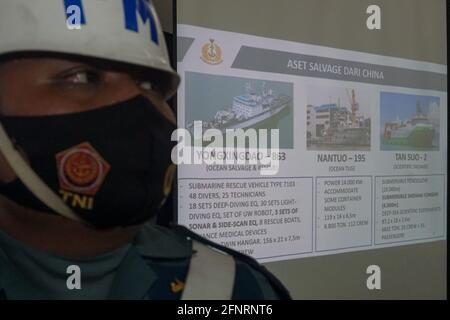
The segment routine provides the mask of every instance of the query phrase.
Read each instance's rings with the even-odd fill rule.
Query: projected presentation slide
[[[178,95],[178,125],[191,134],[194,158],[179,165],[178,180],[178,222],[208,239],[250,255],[262,262],[267,262],[419,243],[446,239],[446,191],[447,117],[446,66],[423,62],[205,28],[182,24],[178,28],[178,71],[183,79]],[[248,133],[241,149],[232,149],[228,139],[228,131]],[[257,162],[266,155],[279,164],[271,175],[262,172],[269,164]],[[260,150],[261,145],[274,145],[273,136],[278,139],[278,147],[265,153]],[[251,144],[253,134],[258,143]]]

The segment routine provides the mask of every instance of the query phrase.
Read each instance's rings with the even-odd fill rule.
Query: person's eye
[[[93,84],[95,85],[100,83],[101,81],[101,77],[100,73],[90,70],[77,70],[79,71],[74,71],[64,76],[64,81],[68,83],[80,85],[84,85]]]
[[[62,72],[55,76],[54,82],[61,85],[80,86],[94,86],[99,85],[103,81],[103,77],[101,71],[91,68],[86,67],[78,67],[69,69]]]

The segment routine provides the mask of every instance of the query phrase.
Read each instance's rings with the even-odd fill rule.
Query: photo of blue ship
[[[209,129],[219,129],[224,135],[227,129],[267,129],[269,138],[271,129],[278,129],[280,138],[279,145],[280,149],[292,149],[294,144],[293,137],[293,84],[284,82],[206,74],[193,72],[185,72],[185,93],[185,127],[193,134],[194,121],[202,121],[203,133]]]
[[[319,87],[309,86],[307,92],[307,118],[306,122],[307,132],[307,150],[343,151],[352,150],[370,151],[371,131],[371,127],[369,93],[361,89],[349,88]]]
[[[379,149],[383,150],[439,151],[440,129],[440,99],[437,97],[395,93],[382,92],[380,96],[380,117],[381,123],[380,138],[381,144]]]

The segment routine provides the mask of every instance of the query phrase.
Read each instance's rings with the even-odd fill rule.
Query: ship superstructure
[[[276,115],[286,108],[292,102],[292,98],[290,96],[283,94],[275,94],[274,90],[267,88],[265,83],[263,83],[262,93],[258,94],[254,91],[249,81],[246,85],[246,93],[242,95],[236,96],[232,99],[232,103],[230,108],[217,111],[213,119],[208,121],[203,122],[203,129],[216,129],[221,130],[224,134],[226,129],[235,129],[239,128],[243,129],[252,127]],[[188,128],[193,128],[193,123],[188,124]]]
[[[331,103],[318,106],[310,105],[307,106],[307,138],[309,146],[316,145],[322,145],[337,146],[341,145],[356,146],[370,146],[370,119],[363,116],[359,111],[360,107],[357,101],[355,90],[346,90],[349,102],[350,108],[341,105],[340,99],[335,103]]]

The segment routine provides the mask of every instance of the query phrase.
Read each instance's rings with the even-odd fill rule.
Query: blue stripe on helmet
[[[148,0],[123,0],[124,11],[125,15],[125,25],[126,29],[131,30],[135,32],[139,32],[137,18],[137,12],[142,20],[145,24],[149,19],[150,25],[151,40],[156,44],[159,45],[158,32],[156,24],[156,20],[154,16],[150,7],[152,3]]]
[[[82,0],[64,0],[65,10],[67,19],[69,18],[69,14],[67,11],[67,10],[69,7],[74,5],[80,8],[81,15],[80,19],[81,17],[80,23],[84,25],[86,22],[84,11],[82,3]]]

